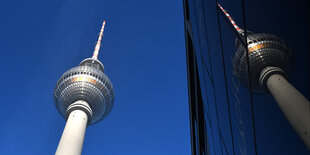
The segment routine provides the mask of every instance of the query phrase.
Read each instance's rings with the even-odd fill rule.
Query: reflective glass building
[[[273,0],[223,0],[219,1],[211,0],[184,0],[184,18],[186,45],[189,101],[192,150],[192,154],[213,154],[211,155],[234,154],[262,155],[271,154],[300,154],[298,155],[310,154],[303,142],[291,126],[273,98],[268,92],[262,93],[256,93],[243,87],[233,73],[233,59],[237,49],[235,45],[236,39],[236,35],[231,25],[221,13],[217,6],[217,2],[222,5],[241,28],[256,33],[267,33],[275,35],[284,40],[294,50],[294,54],[293,70],[289,77],[289,81],[307,98],[310,99],[310,54],[309,45],[310,41],[309,20],[310,6],[307,0],[297,2],[293,1]]]

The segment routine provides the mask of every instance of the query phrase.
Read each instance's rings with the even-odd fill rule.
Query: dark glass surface
[[[188,75],[189,97],[192,138],[192,154],[308,154],[309,152],[301,140],[292,128],[271,95],[268,93],[254,93],[250,90],[242,86],[236,77],[233,73],[233,59],[237,49],[235,45],[236,38],[236,34],[232,27],[217,8],[216,1],[204,0],[184,0],[184,12]],[[302,93],[309,99],[310,85],[309,81],[310,77],[309,52],[307,48],[307,43],[309,43],[309,5],[307,1],[299,2],[281,1],[277,0],[272,2],[266,0],[260,1],[249,0],[247,1],[217,1],[222,5],[241,28],[256,33],[267,33],[275,35],[282,39],[294,50],[295,58],[293,71],[290,77],[290,82]]]

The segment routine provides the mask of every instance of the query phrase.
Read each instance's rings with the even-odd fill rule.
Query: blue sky
[[[190,140],[187,92],[183,13],[182,1],[174,0],[136,0],[126,1],[116,0],[112,1],[60,0],[47,1],[37,0],[27,1],[5,0],[0,2],[0,38],[1,44],[0,48],[2,72],[0,78],[0,84],[1,102],[0,115],[3,121],[0,126],[0,154],[53,154],[56,149],[66,121],[60,116],[53,103],[53,89],[59,77],[67,70],[78,65],[84,58],[91,57],[103,18],[107,21],[103,39],[103,46],[98,57],[104,65],[106,73],[112,81],[115,91],[115,103],[111,113],[105,120],[87,128],[83,150],[84,154],[184,154],[190,154]]]

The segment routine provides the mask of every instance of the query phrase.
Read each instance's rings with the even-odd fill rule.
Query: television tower
[[[98,122],[107,116],[110,112],[114,103],[114,92],[112,84],[104,72],[104,65],[97,59],[100,47],[104,29],[105,21],[103,23],[93,55],[91,58],[87,58],[82,61],[79,66],[73,68],[65,72],[58,80],[54,90],[54,99],[56,107],[60,113],[67,121],[63,133],[56,151],[56,155],[81,155],[83,143],[86,127],[87,126]]]
[[[227,18],[225,18],[231,25],[237,35],[236,44],[237,50],[233,61],[234,73],[242,85],[247,88],[252,88],[253,92],[262,92],[265,90],[269,91],[276,101],[284,114],[292,126],[302,139],[310,151],[310,102],[295,88],[286,80],[292,68],[293,50],[282,40],[274,35],[262,33],[256,33],[248,32],[245,34],[244,30],[238,27],[234,21],[227,12],[223,9],[219,3],[217,3],[218,7]],[[250,75],[251,82],[249,82],[248,77]]]

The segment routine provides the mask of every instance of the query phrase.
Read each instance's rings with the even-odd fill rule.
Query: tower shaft
[[[278,104],[284,114],[292,126],[304,142],[310,151],[310,102],[293,86],[280,74],[272,73],[277,67],[268,67],[263,70],[261,76],[266,75],[266,82],[265,84],[272,95]]]
[[[61,138],[57,149],[55,154],[58,155],[80,155],[82,151],[82,149],[84,138],[85,133],[88,121],[88,115],[85,107],[89,107],[87,103],[87,102],[79,100],[72,104],[74,106],[69,106],[67,112],[69,116],[68,116],[66,124]]]

